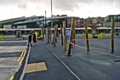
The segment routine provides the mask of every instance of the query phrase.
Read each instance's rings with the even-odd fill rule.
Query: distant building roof
[[[24,17],[25,16],[22,17],[14,18],[1,21],[0,22],[1,24],[13,22],[19,21],[23,20],[24,22],[27,18],[28,19],[41,18],[45,16],[36,16]]]
[[[25,19],[25,17],[17,17],[19,18],[14,18],[1,21],[0,22],[2,24],[11,22],[21,20]]]
[[[29,23],[41,21],[42,21],[46,20],[43,18],[35,20],[33,20],[25,21],[13,23],[16,25]],[[53,15],[52,20],[59,19],[69,18],[71,17],[63,16],[58,16],[60,17],[56,16],[54,16]],[[49,17],[45,19],[47,20],[51,20],[51,17]]]

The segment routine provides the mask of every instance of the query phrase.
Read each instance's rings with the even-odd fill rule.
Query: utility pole
[[[49,33],[51,33],[50,37],[51,35],[50,39],[52,42],[51,38],[52,40],[52,28],[53,24],[52,17],[52,0],[51,1],[51,32]]]
[[[45,27],[46,25],[46,9],[45,11]]]

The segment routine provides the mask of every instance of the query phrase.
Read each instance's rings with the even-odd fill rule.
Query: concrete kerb
[[[19,71],[20,68],[24,59],[27,51],[27,47],[22,52],[19,58],[18,58],[17,62],[18,62],[18,66],[14,69],[14,74],[11,76],[9,80],[14,80],[14,77],[17,72]],[[27,45],[26,45],[27,46]]]
[[[25,74],[25,70],[27,65],[29,56],[31,51],[31,47],[30,45],[27,53],[28,53],[26,56],[25,65],[24,65],[22,73],[19,79],[19,80],[23,80]]]

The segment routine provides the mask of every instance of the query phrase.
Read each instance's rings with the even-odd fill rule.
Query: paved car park
[[[9,80],[13,74],[14,75],[16,72],[16,70],[19,64],[18,61],[17,61],[20,56],[20,55],[22,52],[26,47],[26,41],[0,41],[0,80]]]
[[[25,69],[20,69],[24,71],[24,73],[23,80],[35,80],[33,79],[39,80],[37,79],[44,80],[120,80],[120,74],[119,69],[120,71],[119,65],[120,67],[120,62],[116,62],[115,60],[120,60],[120,54],[119,47],[120,43],[119,42],[119,38],[116,38],[115,41],[115,50],[114,54],[111,54],[110,51],[110,39],[96,39],[90,40],[90,51],[86,51],[86,44],[84,39],[77,39],[76,41],[76,45],[73,46],[71,51],[71,55],[70,57],[66,56],[66,54],[67,52],[63,50],[63,46],[61,45],[60,38],[58,41],[55,48],[50,44],[52,43],[44,43],[42,40],[38,41],[37,42],[37,46],[35,46],[31,47],[31,52],[30,50],[28,61],[26,65]],[[16,80],[20,79],[18,77],[14,79]],[[20,71],[22,75],[23,72]],[[18,74],[19,76],[19,71]],[[21,77],[20,75],[19,77]]]
[[[63,50],[63,46],[61,44],[60,38],[58,41],[55,48],[54,46],[50,44],[52,43],[45,43],[41,40],[38,40],[37,42],[37,46],[34,46],[30,48],[30,52],[28,51],[27,55],[29,54],[27,63],[25,63],[25,62],[27,58],[25,57],[24,63],[16,74],[14,80],[19,80],[21,77],[21,80],[35,80],[33,79],[39,80],[37,79],[44,80],[120,80],[120,71],[119,73],[120,67],[119,69],[120,63],[120,52],[119,47],[120,43],[119,38],[116,38],[115,41],[115,51],[112,55],[112,53],[110,53],[110,39],[93,39],[89,40],[90,46],[90,51],[87,51],[86,48],[86,44],[84,39],[76,39],[76,43],[72,48],[71,52],[71,56],[69,58],[66,54],[67,52]],[[8,55],[10,56],[11,56],[13,61],[14,60],[16,61],[14,61],[15,63],[21,53],[19,53],[19,50],[16,49],[16,52],[11,52],[12,55],[9,55],[9,53],[3,56],[4,55],[0,55],[2,56],[1,60],[2,59],[6,56],[9,60]],[[17,43],[19,47],[24,45],[25,46],[21,48],[21,52],[25,47],[26,42],[19,43],[15,42],[16,43]],[[14,72],[15,67],[10,67],[9,71],[12,72],[12,69]],[[13,45],[13,43],[8,43],[12,45],[15,50],[15,45]],[[10,72],[6,72],[7,75]],[[6,44],[6,48],[8,45],[8,44]],[[17,58],[15,59],[14,59],[15,58],[15,55]],[[118,62],[114,61],[117,60],[118,60]],[[4,75],[3,73],[0,75]],[[6,52],[8,51],[9,52],[7,49]],[[12,64],[11,62],[10,66]],[[9,74],[12,75],[12,73]],[[2,47],[1,50],[3,49]]]

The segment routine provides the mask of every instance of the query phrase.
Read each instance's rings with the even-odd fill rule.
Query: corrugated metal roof
[[[43,18],[35,20],[24,21],[15,23],[14,24],[16,25],[29,23],[34,22],[42,21],[46,20]],[[69,18],[71,17],[63,16],[61,17],[52,17],[52,20],[59,19]],[[45,19],[47,20],[51,20],[51,17],[49,17]]]
[[[22,20],[26,18],[24,17],[17,17],[19,18],[14,18],[1,21],[0,22],[2,24],[12,22]]]
[[[1,24],[13,22],[23,20],[29,19],[40,18],[45,17],[43,16],[32,16],[28,17],[21,17],[9,19],[1,21],[0,22]]]

